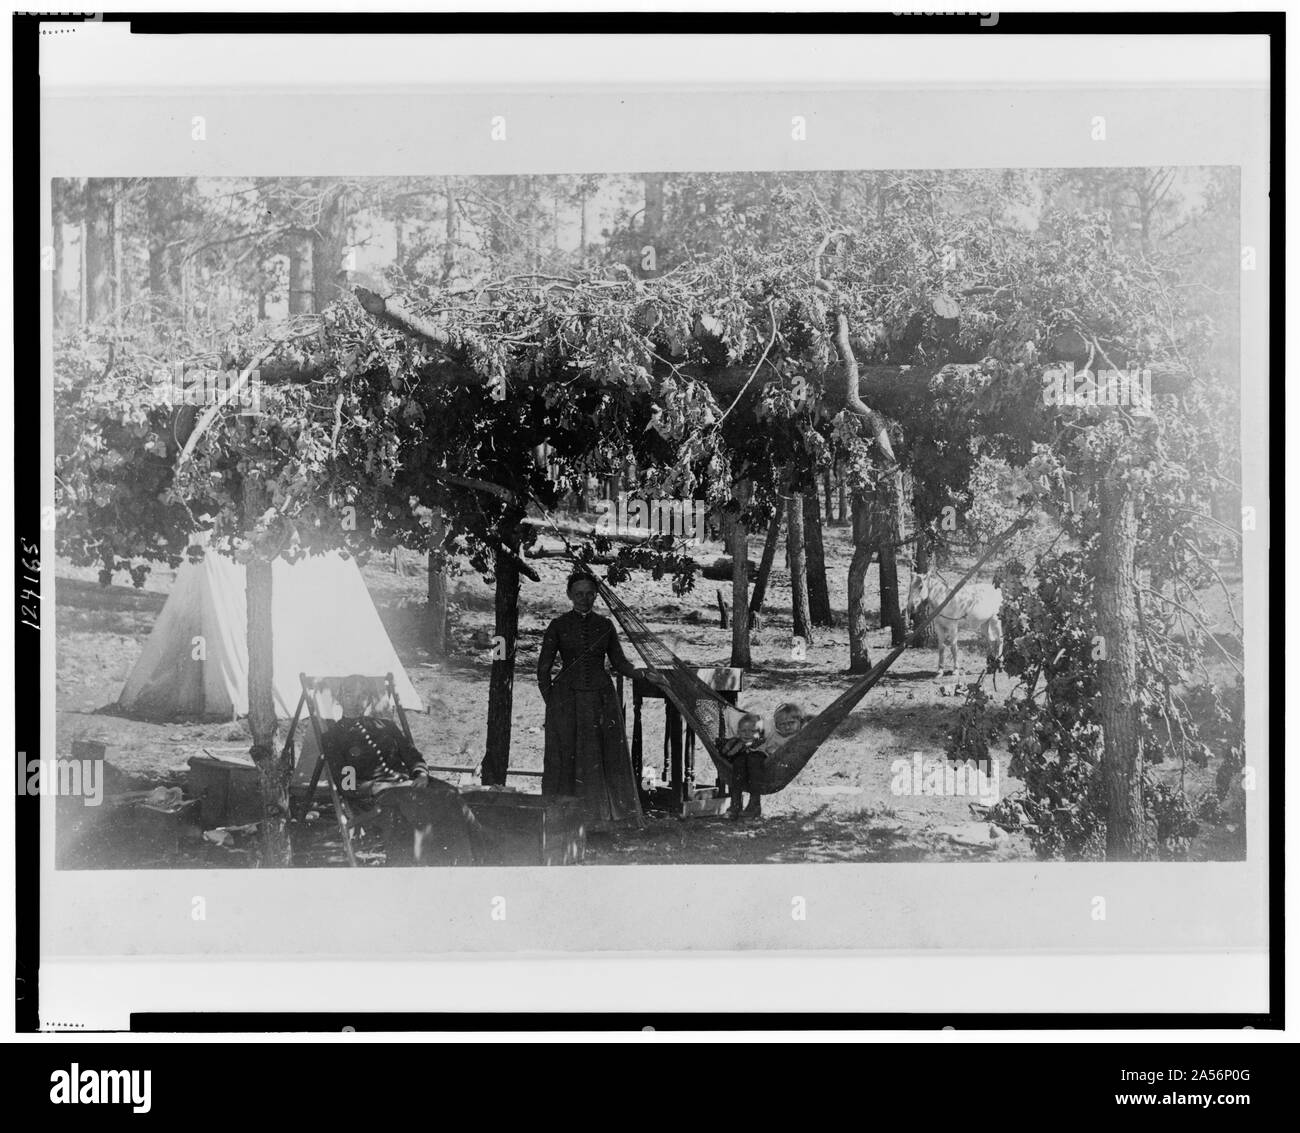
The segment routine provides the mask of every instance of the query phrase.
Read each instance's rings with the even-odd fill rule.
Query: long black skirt
[[[626,823],[640,825],[643,820],[621,712],[612,681],[606,680],[602,687],[592,690],[568,688],[561,678],[552,689],[547,707],[542,785],[543,794],[576,796],[584,801],[589,828]]]

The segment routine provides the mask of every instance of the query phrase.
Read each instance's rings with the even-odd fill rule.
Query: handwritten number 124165
[[[39,545],[23,539],[20,543],[22,557],[20,561],[23,573],[20,584],[31,584],[20,591],[21,623],[39,631],[40,574]]]

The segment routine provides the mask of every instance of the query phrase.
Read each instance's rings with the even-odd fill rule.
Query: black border
[[[39,267],[42,226],[30,222],[40,215],[39,125],[33,130],[28,116],[35,107],[39,124],[38,20],[15,16],[13,27],[13,192],[14,373],[39,374],[43,345],[38,334],[18,334],[17,328],[40,328],[40,290],[30,287],[34,267]],[[40,797],[15,794],[15,1031],[38,1030],[40,891]],[[35,423],[41,421],[41,387],[38,381],[14,381],[15,449],[13,467],[15,533],[13,543],[15,580],[22,576],[21,539],[40,538],[40,477],[31,470],[40,465],[39,430],[34,430],[37,443],[34,462],[29,449],[20,448],[20,422]],[[25,753],[40,754],[41,669],[39,633],[21,623],[16,599],[14,608],[15,762]],[[16,765],[9,775],[9,790],[15,785]]]
[[[1271,402],[1277,405],[1271,437],[1269,522],[1282,568],[1285,527],[1284,476],[1272,474],[1284,468],[1285,278],[1285,13],[1167,12],[1000,12],[996,26],[982,27],[977,16],[927,16],[880,13],[316,13],[103,13],[102,22],[130,22],[134,34],[345,34],[352,35],[510,33],[545,34],[972,34],[1262,34],[1270,36],[1270,133],[1271,205],[1269,220]],[[1271,642],[1269,675],[1271,772],[1269,812],[1269,1011],[1262,1014],[838,1014],[486,1013],[464,1014],[159,1013],[131,1015],[131,1031],[168,1032],[290,1031],[407,1031],[740,1030],[887,1030],[1188,1029],[1283,1028],[1285,996],[1284,822],[1285,766],[1282,721],[1284,656],[1280,631]],[[13,15],[14,223],[14,329],[39,326],[41,289],[23,285],[40,256],[41,227],[27,223],[40,212],[38,27],[60,22],[58,15]],[[15,1027],[20,1033],[39,1030],[40,830],[38,797],[15,796]],[[40,533],[40,483],[24,450],[15,445],[15,567],[22,540]],[[15,604],[15,705],[26,708],[41,703],[39,635],[19,623]],[[15,374],[39,374],[42,344],[35,335],[15,333]],[[40,384],[15,380],[15,423],[41,419]],[[39,711],[15,713],[16,752],[40,752]],[[1274,547],[1270,545],[1266,572],[1273,578]],[[30,129],[33,108],[39,127]]]

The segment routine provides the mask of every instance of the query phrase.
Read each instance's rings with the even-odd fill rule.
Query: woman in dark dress
[[[574,609],[550,622],[545,632],[538,663],[538,683],[546,704],[545,739],[542,794],[578,796],[585,801],[589,828],[624,822],[641,824],[641,811],[620,706],[605,661],[625,677],[641,676],[661,684],[662,678],[651,670],[636,670],[625,657],[612,620],[592,612],[597,590],[595,579],[587,572],[577,571],[569,578],[567,592]],[[562,667],[557,675],[551,673],[558,653]]]

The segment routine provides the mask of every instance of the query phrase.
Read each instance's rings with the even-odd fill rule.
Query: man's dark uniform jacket
[[[399,727],[389,720],[371,717],[353,717],[334,722],[326,728],[322,741],[325,756],[339,781],[344,782],[345,769],[352,768],[351,784],[354,788],[368,782],[393,782],[413,780],[420,773],[428,774],[424,760]]]

